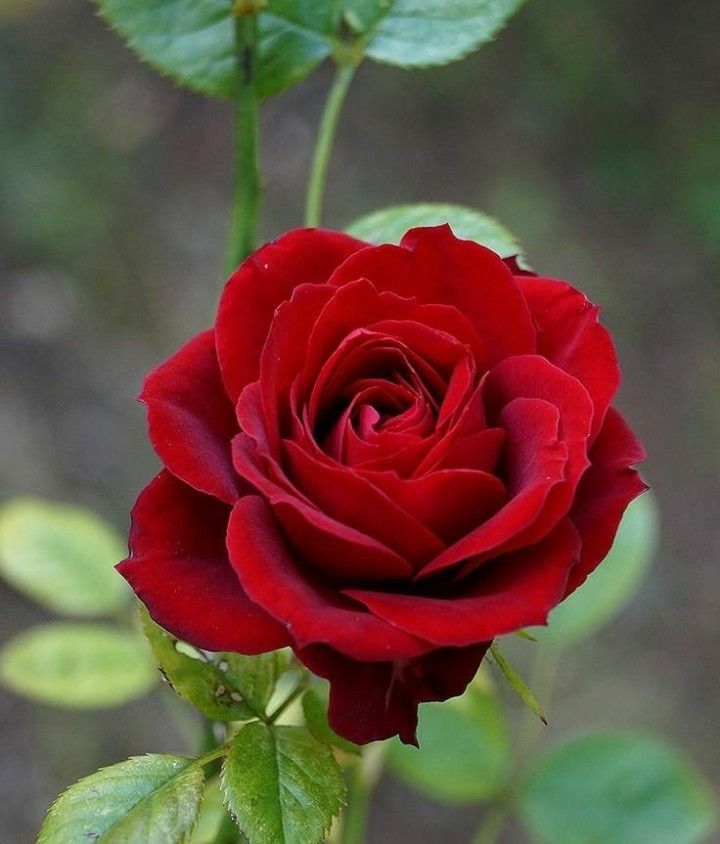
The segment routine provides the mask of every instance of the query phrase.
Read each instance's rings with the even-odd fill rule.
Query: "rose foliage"
[[[581,584],[607,554],[626,505],[645,488],[632,465],[643,459],[643,449],[611,402],[621,379],[613,344],[587,297],[565,282],[533,275],[477,243],[457,239],[448,226],[411,229],[399,245],[371,246],[342,233],[309,229],[293,231],[253,253],[227,282],[214,326],[194,338],[148,376],[140,398],[147,405],[150,439],[165,467],[140,495],[133,512],[129,558],[118,567],[159,624],[200,649],[255,654],[290,645],[301,662],[331,683],[329,718],[334,731],[358,744],[397,735],[414,743],[418,704],[461,694],[495,637],[545,622],[550,611]]]

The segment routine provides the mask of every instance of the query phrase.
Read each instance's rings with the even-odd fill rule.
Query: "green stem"
[[[256,84],[256,57],[258,34],[257,14],[251,13],[241,14],[237,12],[234,16],[236,63],[236,78],[234,136],[234,179],[230,228],[227,247],[225,269],[228,275],[255,249],[255,236],[260,200],[260,177],[258,159],[259,131],[259,111]]]
[[[277,707],[267,718],[267,723],[271,724],[275,722],[306,689],[309,682],[309,674],[305,673],[301,678],[296,686],[293,690]]]
[[[489,806],[483,818],[483,822],[472,839],[472,844],[496,844],[503,831],[510,812],[510,806],[508,802],[504,800]]]
[[[305,218],[306,226],[316,227],[321,224],[323,200],[329,162],[341,110],[357,67],[356,63],[348,59],[337,64],[335,77],[329,93],[321,119],[308,185]]]
[[[520,728],[513,761],[513,768],[505,786],[488,806],[482,821],[472,840],[472,844],[497,844],[512,813],[518,787],[525,774],[528,763],[532,757],[541,733],[541,724],[533,711],[526,709]],[[551,647],[540,645],[537,652],[531,675],[531,687],[548,706],[550,701],[558,665],[558,650]],[[493,655],[498,658],[497,648]]]
[[[349,771],[348,794],[348,805],[342,817],[339,838],[340,844],[363,844],[371,795],[382,771],[383,759],[386,749],[385,743],[377,743],[365,748],[363,755]]]

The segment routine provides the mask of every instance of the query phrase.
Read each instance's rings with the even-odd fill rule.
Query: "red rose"
[[[549,612],[584,580],[608,552],[625,506],[645,488],[632,466],[643,458],[643,449],[611,402],[620,379],[613,343],[587,298],[566,283],[523,273],[485,247],[459,239],[446,226],[409,231],[399,246],[370,246],[338,232],[299,229],[258,250],[229,278],[214,328],[199,335],[148,376],[141,397],[148,407],[150,438],[165,468],[141,494],[133,511],[129,558],[118,567],[159,624],[202,649],[258,653],[290,644],[301,661],[331,682],[330,719],[335,731],[359,744],[398,733],[405,742],[414,742],[418,703],[461,694],[494,637],[546,621]]]

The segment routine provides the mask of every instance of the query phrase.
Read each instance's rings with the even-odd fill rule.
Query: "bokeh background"
[[[604,307],[604,320],[615,334],[625,372],[619,403],[649,448],[645,475],[656,492],[664,521],[661,547],[650,579],[615,624],[565,657],[551,714],[550,739],[585,726],[640,727],[663,733],[690,754],[716,787],[720,779],[720,611],[718,477],[720,470],[720,308],[720,53],[720,5],[714,0],[689,4],[636,0],[531,0],[497,40],[463,63],[413,74],[367,63],[359,73],[344,114],[330,176],[325,223],[338,227],[380,205],[409,201],[453,201],[492,213],[521,239],[534,266],[579,285]],[[140,64],[96,16],[87,0],[0,0],[0,338],[3,374],[0,407],[0,495],[28,493],[90,506],[124,530],[133,496],[156,469],[136,396],[143,373],[210,320],[218,294],[229,197],[231,145],[230,107],[181,92]],[[0,690],[0,842],[30,843],[49,802],[70,782],[104,765],[145,751],[188,750],[155,695],[115,711],[81,714],[35,705]],[[329,79],[327,69],[265,106],[262,126],[266,188],[262,236],[267,239],[299,223],[315,127]],[[415,844],[468,840],[481,810],[450,808],[422,799],[388,776],[378,791],[368,841],[379,844],[403,838]],[[0,583],[0,642],[44,616],[38,608]],[[505,844],[526,842],[520,828],[509,828]]]

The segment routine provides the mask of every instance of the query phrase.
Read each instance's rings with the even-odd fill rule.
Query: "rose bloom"
[[[152,443],[165,468],[142,492],[133,510],[129,558],[117,567],[160,625],[200,649],[256,654],[288,645],[309,669],[330,681],[330,724],[340,734],[358,744],[399,734],[403,742],[415,742],[418,702],[444,700],[464,691],[494,638],[547,620],[549,612],[579,586],[608,553],[625,506],[646,487],[631,466],[644,458],[643,449],[611,402],[621,378],[612,341],[587,297],[563,281],[534,276],[475,242],[457,239],[448,226],[411,229],[399,245],[372,246],[333,230],[295,230],[256,251],[238,268],[225,287],[214,327],[196,336],[149,375],[142,390]]]

